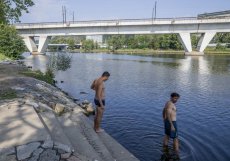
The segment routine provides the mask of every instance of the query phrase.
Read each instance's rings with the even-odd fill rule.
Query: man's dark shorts
[[[99,100],[95,99],[94,100],[95,105],[98,105],[96,106],[101,107]],[[105,100],[102,100],[103,106],[105,106]]]
[[[172,121],[173,125],[175,129],[175,131],[171,131],[171,127],[170,123],[168,119],[164,120],[165,134],[169,136],[169,137],[174,139],[178,137],[178,132],[177,125],[176,121]]]

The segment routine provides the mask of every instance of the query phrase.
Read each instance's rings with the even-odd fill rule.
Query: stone
[[[87,112],[92,113],[94,112],[93,104],[91,103],[87,105],[86,110]]]
[[[11,89],[15,90],[24,91],[25,89],[26,88],[18,87],[11,87]]]
[[[52,149],[53,148],[53,144],[54,144],[52,140],[45,140],[45,141],[42,145],[43,148],[51,148]]]
[[[65,106],[63,104],[57,103],[54,110],[55,110],[55,114],[56,113],[59,115],[64,112]]]
[[[63,145],[65,144],[55,142],[54,144],[54,148],[62,150],[66,152],[70,152],[68,153],[72,152],[71,146],[70,148],[68,145]]]
[[[41,148],[38,149],[33,152],[33,156],[29,159],[27,160],[30,161],[37,161],[38,160],[40,155],[44,150]]]
[[[66,160],[68,161],[80,161],[77,157],[73,156],[71,156],[71,157]]]
[[[48,149],[44,151],[43,152],[40,156],[39,160],[37,161],[59,161],[60,157],[59,155],[56,155],[56,151],[51,149]]]
[[[0,148],[0,156],[3,155],[10,155],[15,154],[15,148],[13,147],[11,148]]]
[[[71,155],[71,153],[63,153],[65,154],[61,154],[61,159],[68,159]]]
[[[87,104],[87,105],[91,103],[87,100],[84,100],[82,103],[83,105],[86,104]]]
[[[9,156],[5,155],[0,155],[0,161],[17,161],[16,156],[14,155],[7,155]]]
[[[49,102],[49,107],[52,107],[50,108],[55,109],[55,103],[53,102]]]
[[[26,145],[22,145],[17,147],[17,156],[18,160],[22,160],[30,157],[31,155],[41,144],[40,142],[33,142],[35,143],[30,143]]]
[[[58,153],[61,154],[67,153],[63,150],[59,149],[58,149]]]

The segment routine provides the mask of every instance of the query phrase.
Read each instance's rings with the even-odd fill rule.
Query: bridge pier
[[[28,37],[23,37],[23,39],[25,43],[25,44],[29,51],[33,54],[38,54],[45,53],[46,50],[48,46],[49,41],[51,38],[51,36],[40,36],[39,39],[39,43],[37,48],[37,45],[35,43],[34,37],[30,36],[26,36]]]
[[[216,32],[207,32],[202,34],[197,46],[197,51],[202,52],[204,52],[205,49],[210,42],[213,38],[215,36]]]
[[[179,38],[184,48],[185,52],[185,54],[188,54],[192,52],[192,48],[191,41],[190,33],[179,33]]]
[[[40,36],[39,40],[38,53],[45,53],[46,50],[48,46],[49,41],[51,38],[51,36]]]
[[[31,53],[38,52],[38,49],[35,43],[34,38],[35,37],[28,36],[27,37],[23,37],[23,39],[25,43],[26,46]]]

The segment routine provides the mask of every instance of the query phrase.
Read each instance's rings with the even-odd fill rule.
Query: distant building
[[[103,42],[103,36],[101,35],[90,35],[85,37],[87,38],[85,39],[90,40],[94,40],[92,41],[99,43],[97,44],[102,44]]]
[[[211,19],[220,18],[230,18],[230,10],[226,10],[226,11],[215,12],[209,13],[198,14],[198,19],[210,19],[213,18]]]

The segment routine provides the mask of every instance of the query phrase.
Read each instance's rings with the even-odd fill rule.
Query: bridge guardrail
[[[175,18],[158,18],[154,19],[150,18],[142,19],[121,19],[105,20],[96,20],[80,21],[67,21],[66,23],[60,22],[46,22],[30,23],[18,23],[13,25],[18,26],[26,26],[43,25],[62,25],[60,24],[66,25],[77,24],[81,24],[98,23],[106,23],[123,22],[140,22],[147,21],[145,22],[154,21],[170,21],[175,20],[179,21],[188,20],[197,20],[197,17],[177,17]]]

